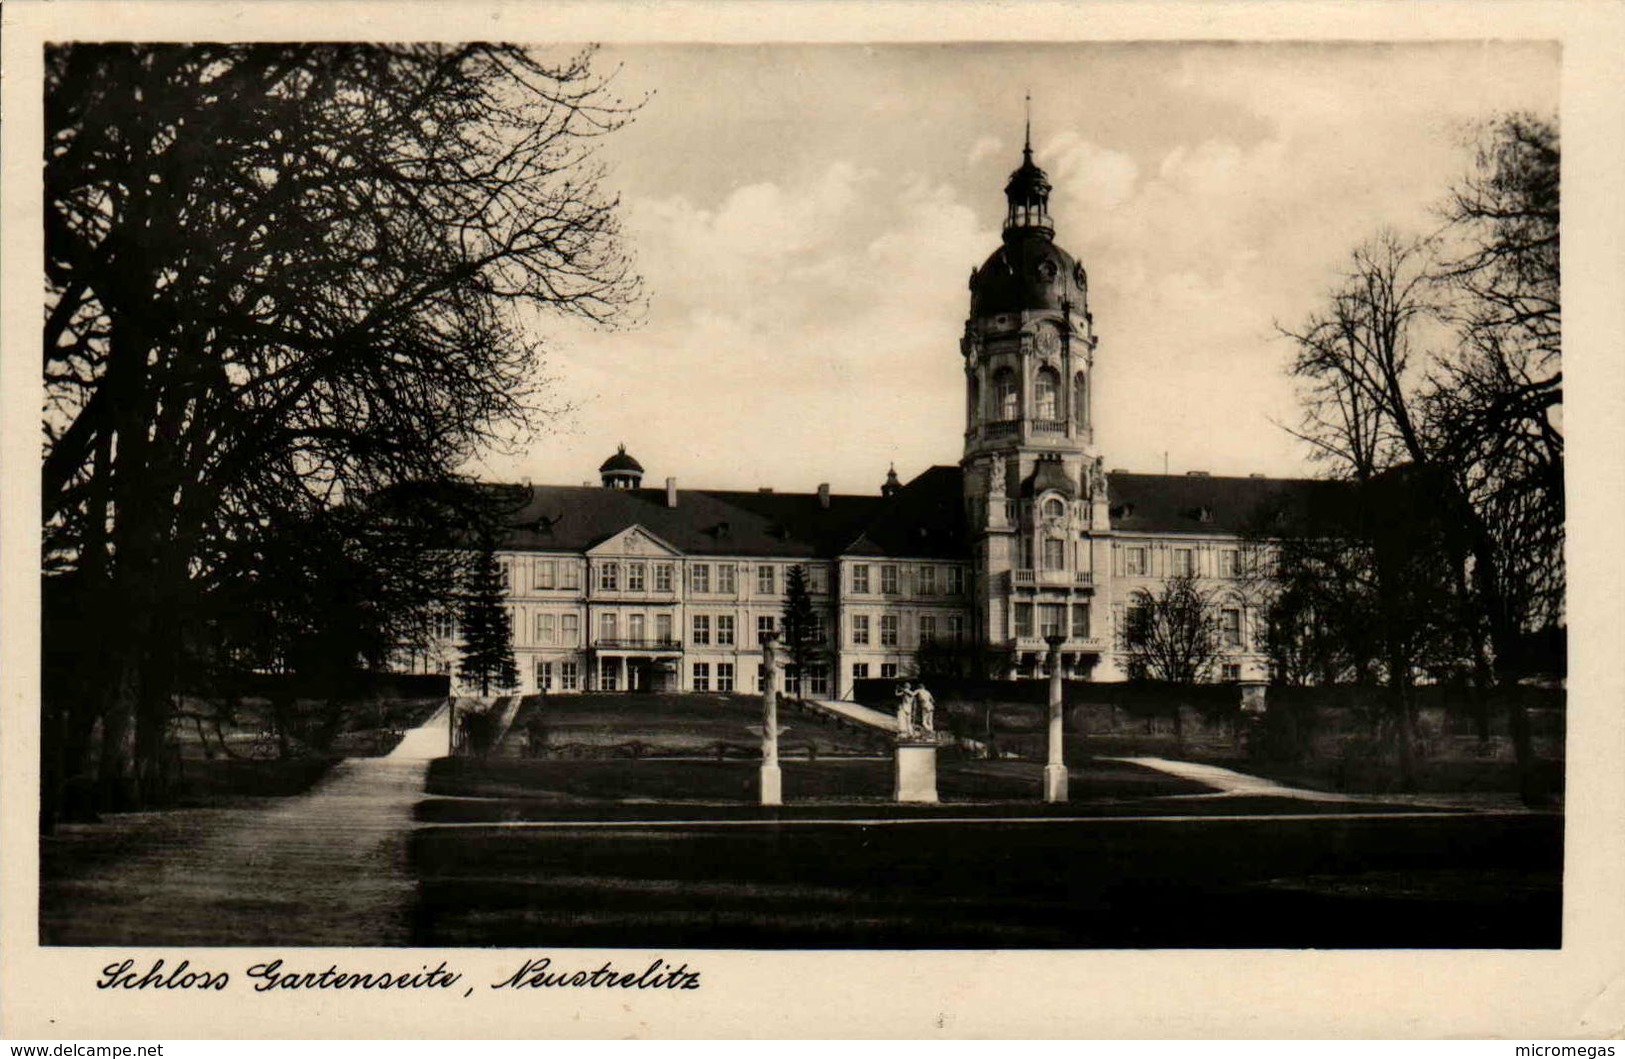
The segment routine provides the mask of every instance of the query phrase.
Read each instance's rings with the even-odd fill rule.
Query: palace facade
[[[644,469],[623,447],[601,466],[601,487],[531,486],[498,553],[506,575],[523,691],[667,689],[705,691],[760,690],[762,634],[779,628],[790,568],[804,566],[823,635],[826,662],[791,679],[803,695],[844,697],[856,679],[908,676],[925,645],[942,645],[1012,678],[1042,674],[1049,635],[1061,635],[1063,667],[1075,679],[1118,680],[1127,677],[1124,632],[1136,593],[1187,572],[1203,580],[1218,602],[1224,680],[1259,680],[1267,675],[1258,635],[1262,616],[1244,532],[1255,512],[1309,486],[1304,480],[1106,472],[1093,433],[1093,369],[1098,346],[1084,266],[1054,241],[1047,176],[1033,161],[1030,142],[1005,189],[1007,208],[1001,244],[970,277],[970,310],[959,349],[966,393],[964,447],[959,465],[932,467],[905,484],[890,472],[877,494],[746,492],[643,486]],[[456,633],[449,624],[421,668],[455,671]]]

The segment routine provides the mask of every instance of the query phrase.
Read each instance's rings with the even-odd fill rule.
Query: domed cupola
[[[1080,262],[1053,242],[1054,230],[1047,207],[1052,186],[1045,172],[1033,162],[1029,128],[1021,165],[1011,175],[1005,189],[1008,206],[1001,245],[970,278],[972,317],[1066,308],[1081,315],[1087,312],[1087,276]]]
[[[639,462],[626,452],[625,444],[620,444],[616,453],[606,460],[599,468],[603,487],[614,489],[635,489],[639,487],[644,470]]]

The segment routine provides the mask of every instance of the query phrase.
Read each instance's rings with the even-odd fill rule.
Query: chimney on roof
[[[1210,472],[1203,470],[1191,470],[1186,472],[1186,476],[1191,477],[1210,477]]]
[[[677,505],[677,479],[674,477],[667,477],[665,481],[665,502],[667,508],[675,508]]]
[[[820,483],[817,488],[818,501],[821,508],[828,509],[830,506],[830,487],[829,483]]]

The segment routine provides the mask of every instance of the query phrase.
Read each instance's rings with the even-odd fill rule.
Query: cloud
[[[1004,153],[1004,145],[1002,140],[995,136],[984,136],[976,141],[967,154],[967,165],[973,167],[986,159],[999,156]]]

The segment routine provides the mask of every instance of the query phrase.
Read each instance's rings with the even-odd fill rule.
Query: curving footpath
[[[41,910],[41,942],[62,945],[250,945],[397,946],[410,944],[409,912],[416,884],[405,861],[413,807],[422,798],[428,763],[448,750],[444,707],[384,757],[344,759],[311,791],[268,808],[212,810],[173,814],[159,823],[158,841],[147,849],[92,876],[53,883]]]

